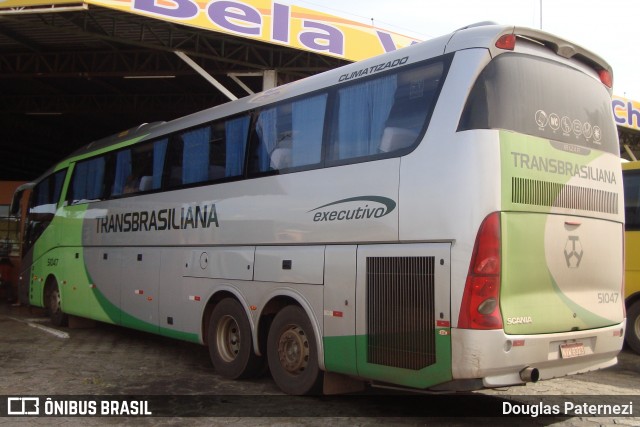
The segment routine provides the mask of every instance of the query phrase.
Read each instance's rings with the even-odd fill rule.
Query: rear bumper
[[[624,340],[624,322],[604,328],[567,333],[532,335],[507,335],[501,330],[482,331],[461,329],[452,329],[452,374],[454,379],[482,379],[484,387],[495,387],[524,384],[519,372],[528,367],[537,368],[540,374],[540,379],[547,379],[605,368],[615,364]],[[573,342],[582,342],[586,353],[580,356],[569,358],[561,358],[560,345]]]

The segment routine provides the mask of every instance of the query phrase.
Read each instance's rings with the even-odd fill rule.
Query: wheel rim
[[[218,324],[216,332],[216,336],[217,348],[221,358],[226,362],[232,362],[238,356],[240,349],[240,330],[236,320],[232,317],[227,315],[222,317],[222,318]]]
[[[636,337],[640,337],[640,316],[637,316],[634,323],[633,328]]]
[[[295,375],[299,374],[305,370],[308,364],[310,352],[309,343],[308,339],[303,329],[296,325],[290,325],[288,329],[282,333],[278,342],[278,354],[281,365],[288,373]]]

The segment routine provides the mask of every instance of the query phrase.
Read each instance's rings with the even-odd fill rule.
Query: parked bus
[[[640,161],[622,163],[624,189],[625,207],[625,298],[627,317],[627,325],[625,341],[635,352],[640,353]]]
[[[610,106],[612,72],[608,63],[589,51],[539,30],[495,25],[474,25],[435,39],[333,70],[166,123],[149,124],[88,145],[46,171],[33,188],[27,227],[23,278],[32,305],[48,308],[54,324],[62,325],[70,314],[207,345],[215,371],[227,378],[249,377],[268,368],[278,387],[290,394],[343,391],[364,383],[423,389],[453,390],[508,386],[613,366],[623,343],[625,315],[621,294],[623,286],[623,196],[618,140]]]

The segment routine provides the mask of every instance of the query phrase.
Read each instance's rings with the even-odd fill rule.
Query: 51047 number
[[[617,292],[602,292],[598,293],[598,304],[602,304],[617,303],[619,299],[619,293]]]

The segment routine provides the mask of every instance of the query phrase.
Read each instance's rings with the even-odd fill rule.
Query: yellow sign
[[[342,58],[354,61],[370,57],[406,46],[419,41],[412,38],[353,21],[272,0],[216,0],[212,1],[190,0],[83,0],[87,3],[209,30],[291,47]]]
[[[612,102],[613,113],[615,121],[618,126],[626,127],[631,129],[640,130],[640,102],[627,99],[622,97],[614,96]]]
[[[87,5],[99,6],[213,31],[314,52],[353,61],[364,59],[418,42],[419,40],[399,34],[335,16],[291,5],[280,3],[276,0],[79,0],[0,0],[0,9],[30,7],[30,6]]]

